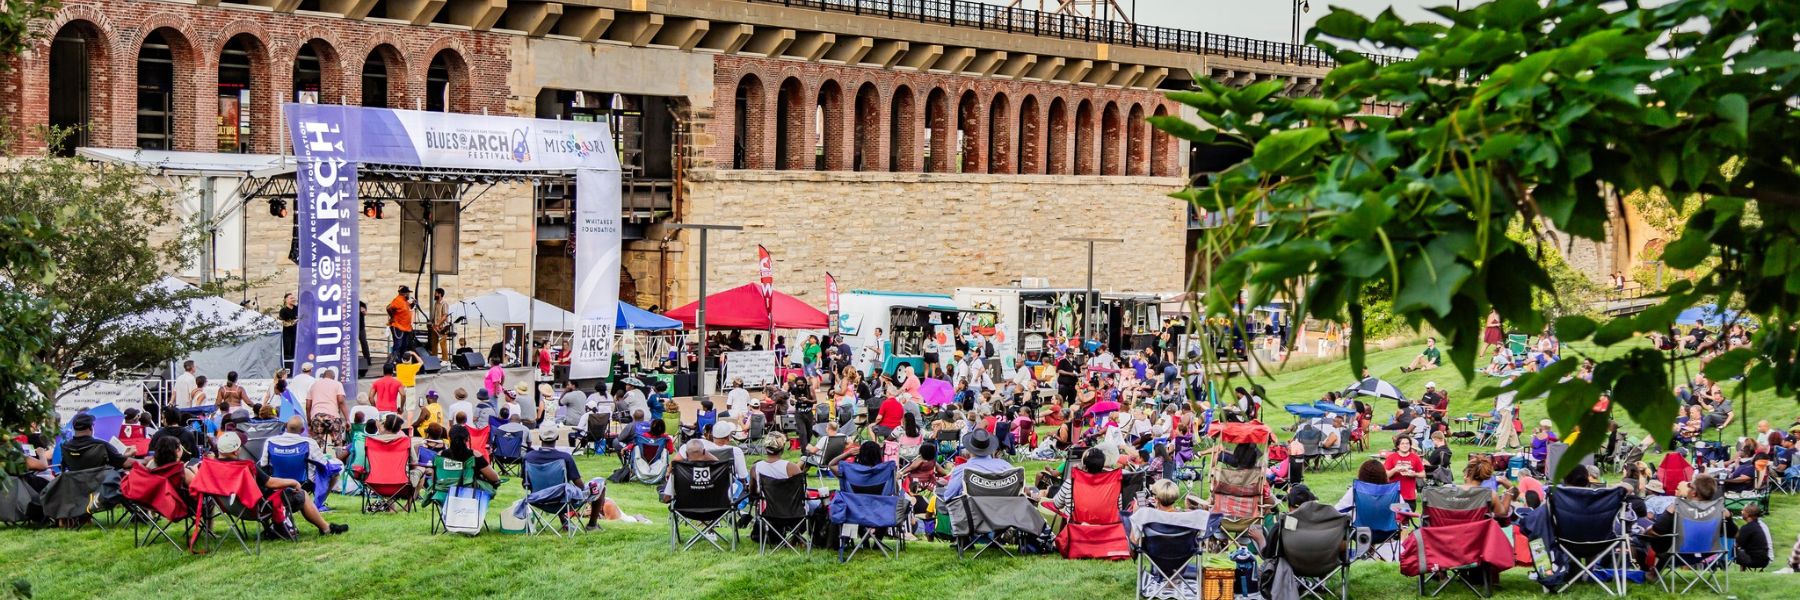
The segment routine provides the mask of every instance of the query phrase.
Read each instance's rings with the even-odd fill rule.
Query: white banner
[[[574,240],[575,252],[575,285],[574,312],[578,318],[570,374],[572,379],[591,379],[609,377],[618,315],[618,289],[622,241],[620,195],[620,176],[618,172],[583,169],[577,172],[576,215]]]
[[[615,171],[620,169],[607,123],[540,119],[424,111],[398,110],[315,104],[287,104],[284,108],[291,122],[311,121],[341,124],[345,150],[351,153],[350,162],[500,170],[561,170],[592,169]]]
[[[724,353],[725,381],[732,382],[741,379],[745,386],[758,386],[771,385],[777,383],[776,370],[776,354],[772,351],[740,351]]]

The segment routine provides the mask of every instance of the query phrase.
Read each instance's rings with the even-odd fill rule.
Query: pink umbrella
[[[919,393],[926,405],[935,407],[950,404],[954,401],[954,391],[951,383],[944,380],[926,378],[919,381]]]
[[[1105,400],[1094,403],[1086,413],[1091,416],[1096,415],[1100,415],[1118,411],[1121,407],[1116,401]]]

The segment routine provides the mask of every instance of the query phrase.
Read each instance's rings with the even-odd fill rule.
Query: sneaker
[[[346,524],[329,524],[327,535],[339,535],[347,532],[351,528]]]
[[[585,531],[592,532],[596,532],[601,531],[604,529],[600,524],[596,523],[585,526]]]

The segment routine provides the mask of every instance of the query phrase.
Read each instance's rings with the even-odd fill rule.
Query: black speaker
[[[452,365],[459,369],[483,369],[487,367],[486,360],[479,352],[460,352],[452,358]]]
[[[421,371],[425,373],[438,373],[443,367],[441,360],[423,349],[416,350],[422,361]]]

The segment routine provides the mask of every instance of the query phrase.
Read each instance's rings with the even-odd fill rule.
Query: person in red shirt
[[[547,377],[551,376],[554,364],[551,353],[543,340],[536,341],[537,357],[537,366],[542,376]]]
[[[904,419],[905,410],[903,404],[897,397],[889,396],[881,403],[878,412],[878,420],[872,430],[877,440],[885,440],[891,432],[900,426]]]
[[[1415,508],[1417,481],[1425,476],[1424,464],[1421,458],[1413,449],[1413,441],[1411,437],[1403,433],[1395,437],[1394,451],[1389,453],[1385,459],[1384,464],[1389,480],[1400,482],[1400,492],[1402,499]]]
[[[399,409],[399,399],[404,387],[396,376],[396,365],[391,362],[383,366],[383,376],[372,384],[371,389],[374,399],[373,403],[377,411],[385,413],[397,413]]]

